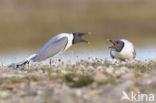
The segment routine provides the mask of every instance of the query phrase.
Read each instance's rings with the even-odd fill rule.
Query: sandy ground
[[[88,61],[80,61],[75,64],[64,64],[64,62],[60,60],[57,64],[53,63],[50,67],[50,65],[35,64],[15,69],[12,67],[1,66],[0,73],[0,103],[133,103],[132,99],[130,100],[121,100],[124,91],[130,98],[132,93],[137,94],[136,98],[137,102],[142,103],[143,101],[146,103],[156,103],[156,63],[154,59],[148,62],[136,61],[131,63],[113,64],[109,61],[96,58],[88,58]],[[144,98],[144,100],[139,102],[138,96],[142,94],[147,94],[147,98]],[[154,95],[154,102],[148,101],[153,99],[148,96]]]

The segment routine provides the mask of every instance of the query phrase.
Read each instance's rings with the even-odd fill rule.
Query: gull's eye
[[[119,44],[118,40],[116,43]]]

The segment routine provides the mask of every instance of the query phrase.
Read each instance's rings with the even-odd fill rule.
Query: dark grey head
[[[91,34],[88,32],[89,33],[78,32],[74,32],[73,35],[74,36],[73,40],[73,44],[75,44],[81,42],[90,43],[86,40],[84,40],[83,36],[86,35]]]
[[[123,49],[124,45],[124,42],[120,40],[109,40],[112,44],[113,45],[109,48],[113,48],[116,49],[117,52],[119,52]]]

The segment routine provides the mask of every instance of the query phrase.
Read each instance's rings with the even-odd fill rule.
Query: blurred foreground
[[[124,64],[113,65],[110,61],[105,60],[96,58],[88,58],[87,62],[82,60],[74,64],[66,64],[61,60],[59,60],[57,66],[54,62],[51,66],[49,65],[44,65],[42,64],[25,66],[16,70],[11,67],[4,67],[6,66],[0,68],[0,103],[58,103],[116,103],[130,103],[130,101],[125,100],[121,102],[122,93],[123,91],[130,95],[132,91],[135,93],[152,94],[156,96],[156,60],[152,60],[148,62],[136,61],[132,63]],[[143,103],[149,103],[148,101]]]

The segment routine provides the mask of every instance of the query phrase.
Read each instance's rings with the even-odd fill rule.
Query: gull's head
[[[118,52],[120,52],[124,47],[124,41],[118,40],[109,40],[109,42],[113,43],[111,44],[113,45],[108,48],[113,48]]]
[[[84,42],[89,44],[89,41],[85,40],[84,37],[86,35],[90,35],[92,33],[88,32],[84,33],[85,32],[74,32],[73,35],[74,36],[73,40],[73,44],[81,42]]]

